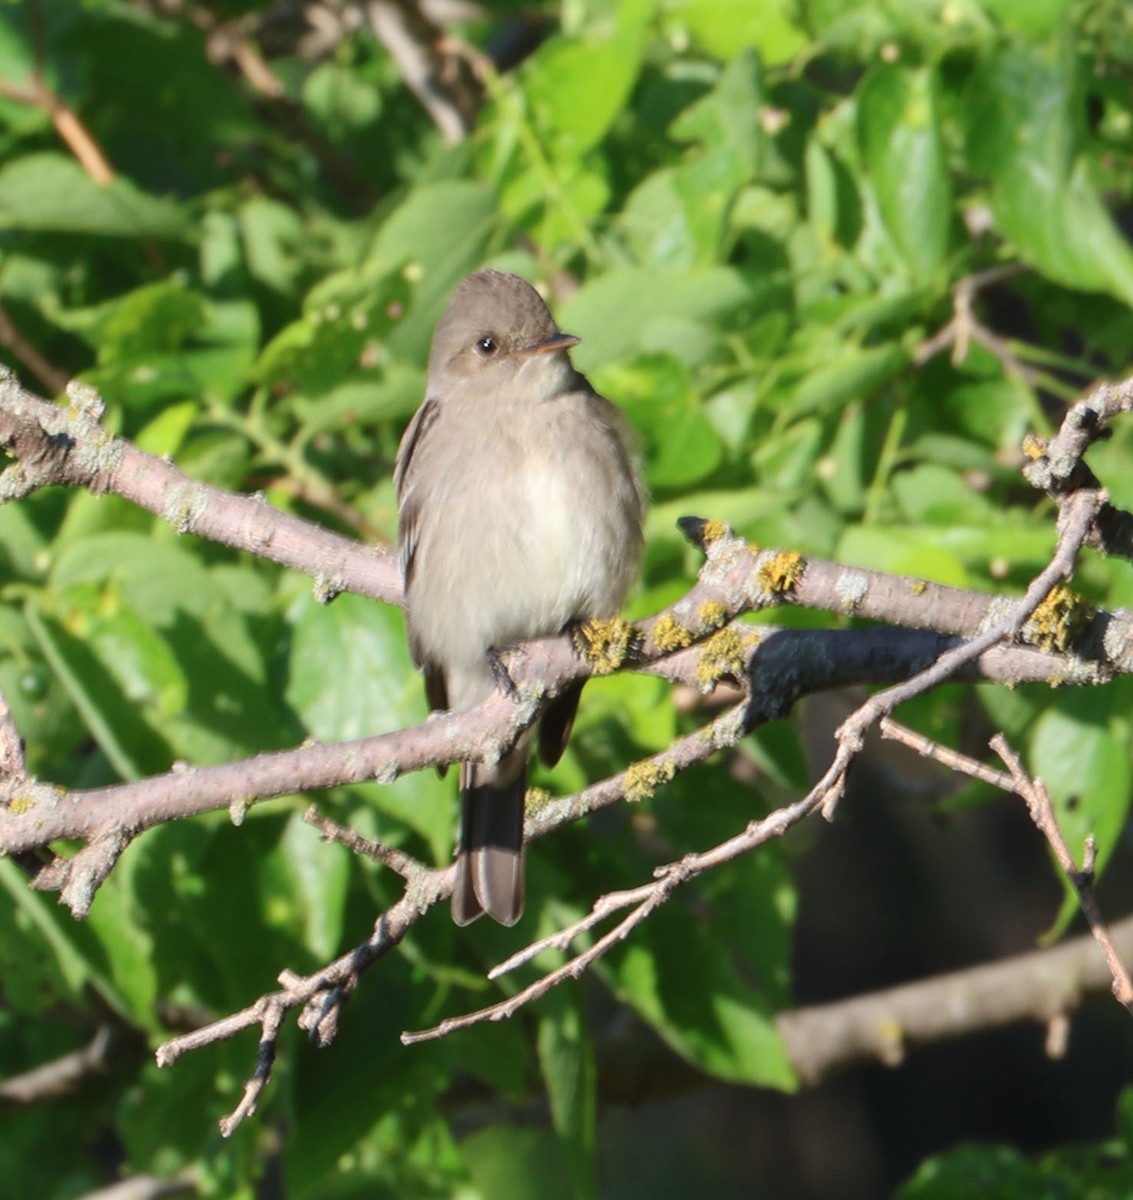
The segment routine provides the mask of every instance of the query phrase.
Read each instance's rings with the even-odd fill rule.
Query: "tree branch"
[[[533,839],[617,799],[642,799],[671,778],[785,712],[805,692],[849,681],[902,682],[871,698],[841,727],[836,760],[810,792],[719,844],[658,868],[654,882],[599,898],[589,916],[508,961],[492,977],[551,945],[564,949],[613,914],[624,914],[595,944],[517,996],[404,1039],[417,1040],[510,1014],[589,964],[632,931],[686,882],[775,838],[821,806],[831,812],[868,727],[887,718],[900,703],[960,673],[973,678],[1097,683],[1132,667],[1127,613],[1097,614],[1054,585],[1068,574],[1107,502],[1099,488],[1066,486],[1059,490],[1060,518],[1055,554],[1021,600],[1009,600],[750,547],[719,522],[685,518],[681,528],[705,550],[705,562],[692,589],[668,609],[632,627],[614,620],[587,627],[581,648],[567,638],[543,639],[505,652],[515,699],[496,693],[472,711],[437,716],[421,726],[332,746],[307,746],[218,767],[191,768],[121,786],[71,794],[22,777],[22,767],[9,779],[0,816],[0,850],[19,852],[70,837],[87,842],[70,861],[58,857],[40,872],[35,886],[62,888],[64,902],[80,915],[130,839],[155,824],[230,804],[236,820],[256,798],[373,779],[383,782],[427,765],[499,757],[538,716],[543,703],[575,679],[628,667],[691,684],[706,693],[725,681],[741,685],[741,703],[670,747],[573,797],[533,805],[524,832]],[[69,408],[50,404],[0,379],[0,442],[19,460],[0,476],[0,497],[13,498],[58,483],[116,492],[189,531],[316,574],[318,593],[328,600],[344,588],[397,603],[401,590],[393,557],[271,510],[254,498],[233,496],[199,484],[101,428],[101,401],[87,389],[71,387]],[[309,812],[320,833],[390,866],[406,880],[402,898],[377,920],[369,939],[309,977],[281,971],[279,988],[238,1013],[168,1043],[158,1051],[159,1064],[258,1024],[262,1033],[257,1063],[238,1106],[221,1126],[226,1134],[253,1112],[271,1073],[279,1029],[288,1012],[300,1008],[299,1024],[324,1046],[334,1037],[342,1005],[366,968],[389,952],[425,912],[452,891],[452,868],[433,868]],[[784,603],[891,622],[904,628],[788,631],[744,624],[737,617]],[[1118,388],[1092,409],[1099,425],[1129,407]],[[1068,437],[1057,461],[1079,461],[1092,439]]]
[[[1073,1010],[1087,994],[1101,991],[1112,980],[1091,936],[1086,934],[1064,944],[865,995],[779,1014],[775,1020],[792,1065],[804,1083],[813,1085],[847,1066],[876,1059],[891,1067],[900,1063],[909,1047],[933,1043],[1024,1020],[1047,1023]],[[1133,917],[1128,917],[1113,930],[1114,944],[1124,957],[1133,957]]]

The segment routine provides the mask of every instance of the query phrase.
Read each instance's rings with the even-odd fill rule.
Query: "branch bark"
[[[836,761],[809,793],[712,847],[660,867],[653,882],[600,898],[589,916],[516,955],[492,974],[513,968],[550,945],[563,949],[611,915],[624,914],[593,945],[510,1000],[404,1038],[411,1041],[509,1015],[559,982],[586,969],[688,881],[767,842],[822,807],[830,815],[868,727],[886,720],[898,705],[952,677],[1096,684],[1133,668],[1128,613],[1096,613],[1057,583],[1069,577],[1083,544],[1115,545],[1097,536],[1098,521],[1115,513],[1080,458],[1113,417],[1133,407],[1133,380],[1099,391],[1072,410],[1062,431],[1032,459],[1050,465],[1035,478],[1059,503],[1058,539],[1051,560],[1021,599],[1011,600],[843,566],[782,551],[753,549],[718,522],[687,518],[681,527],[705,551],[705,562],[691,591],[666,610],[631,627],[622,622],[595,623],[581,649],[565,637],[530,643],[505,654],[515,697],[498,693],[470,712],[443,715],[417,727],[332,746],[309,746],[217,767],[187,769],[121,786],[74,794],[25,778],[15,729],[0,728],[9,769],[0,816],[0,850],[18,854],[69,837],[87,843],[69,860],[58,856],[38,873],[35,886],[60,888],[65,902],[80,916],[132,837],[155,824],[230,804],[236,820],[256,798],[371,779],[383,781],[425,766],[500,755],[536,717],[543,703],[575,679],[629,667],[711,691],[721,683],[740,685],[738,705],[660,753],[572,797],[540,804],[528,816],[526,835],[537,838],[607,803],[644,797],[681,771],[736,743],[755,726],[785,714],[801,694],[841,682],[901,682],[871,698],[841,727]],[[402,596],[393,557],[272,510],[256,498],[233,496],[201,484],[102,429],[102,400],[85,388],[68,388],[69,407],[51,404],[0,378],[0,444],[19,460],[0,474],[0,499],[15,499],[50,483],[116,492],[189,532],[310,572],[326,601],[345,589],[395,603]],[[226,1135],[253,1111],[270,1077],[279,1029],[290,1010],[300,1009],[299,1024],[323,1046],[333,1039],[341,1009],[366,969],[392,950],[426,911],[452,891],[452,868],[431,867],[314,816],[321,832],[398,870],[406,883],[402,898],[377,919],[368,940],[308,977],[281,971],[279,988],[241,1011],[164,1045],[157,1054],[160,1065],[253,1025],[262,1028],[258,1061],[238,1106],[221,1126]],[[738,621],[743,615],[787,603],[887,622],[896,629],[776,631]]]

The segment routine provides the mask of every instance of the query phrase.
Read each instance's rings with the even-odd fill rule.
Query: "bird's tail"
[[[522,914],[524,899],[523,828],[528,754],[525,749],[509,755],[491,767],[476,763],[462,765],[460,779],[461,801],[461,830],[456,884],[452,897],[452,916],[457,925],[466,925],[484,913],[505,926],[514,925]]]

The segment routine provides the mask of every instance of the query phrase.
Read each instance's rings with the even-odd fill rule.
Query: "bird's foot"
[[[512,701],[518,700],[518,690],[508,671],[502,653],[491,647],[487,652],[487,658],[489,666],[497,687]]]

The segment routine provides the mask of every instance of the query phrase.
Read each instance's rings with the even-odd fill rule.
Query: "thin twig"
[[[1009,746],[1003,734],[999,732],[989,743],[1006,765],[1015,783],[1015,789],[1025,800],[1032,820],[1046,838],[1060,866],[1074,887],[1091,932],[1101,948],[1111,975],[1113,994],[1133,1014],[1133,983],[1117,952],[1093,894],[1094,862],[1096,847],[1092,834],[1087,838],[1082,869],[1078,868],[1060,827],[1048,791],[1041,781],[1031,777],[1024,771],[1020,759]]]
[[[400,0],[369,0],[366,9],[372,31],[397,65],[405,82],[429,115],[448,145],[457,145],[468,136],[475,107],[477,90],[472,76],[463,60],[455,57],[443,62],[437,49],[443,35],[429,20],[418,5]]]
[[[962,278],[953,286],[953,315],[950,321],[935,334],[921,342],[913,351],[913,361],[918,367],[923,366],[938,354],[951,347],[953,365],[960,365],[966,358],[971,341],[981,345],[996,357],[1007,375],[1019,377],[1032,386],[1040,382],[1040,374],[1012,353],[1004,339],[995,334],[976,317],[973,310],[976,298],[983,290],[1023,273],[1027,269],[1018,264],[1006,264],[987,269]]]
[[[1012,777],[960,752],[939,744],[889,717],[882,717],[878,727],[883,737],[900,742],[923,757],[931,758],[950,770],[964,774],[1003,790],[1014,793],[1016,789]]]
[[[69,376],[49,362],[37,348],[25,338],[12,320],[5,308],[0,303],[0,344],[10,351],[17,360],[35,374],[49,390],[56,394],[61,394],[65,389],[69,380]]]
[[[879,991],[779,1014],[775,1020],[792,1066],[805,1082],[812,1085],[855,1063],[873,1060],[896,1066],[910,1047],[956,1038],[1019,1021],[1055,1022],[1080,1004],[1085,995],[1100,991],[1112,979],[1089,933],[1062,944]],[[1129,954],[1133,954],[1133,916],[1114,928],[1113,936]]]
[[[26,778],[25,744],[4,695],[0,692],[0,782],[12,783]]]
[[[115,1039],[111,1026],[101,1026],[87,1045],[23,1073],[0,1081],[0,1103],[26,1106],[72,1094],[89,1078],[106,1072]]]
[[[258,1100],[270,1077],[275,1055],[279,1032],[287,1010],[282,1004],[269,1004],[266,1008],[262,1023],[262,1032],[255,1070],[246,1082],[241,1099],[232,1113],[220,1120],[219,1127],[222,1136],[228,1137],[243,1120],[254,1114]]]
[[[114,179],[114,171],[93,137],[71,109],[47,82],[47,41],[42,7],[38,0],[34,0],[26,6],[33,51],[33,64],[30,86],[21,88],[8,81],[0,82],[1,93],[11,99],[36,106],[49,114],[58,134],[94,182],[104,186]]]
[[[372,839],[366,838],[356,831],[321,814],[315,806],[311,805],[304,814],[304,821],[317,829],[324,841],[341,844],[355,854],[369,858],[387,867],[408,880],[427,868],[420,862],[404,852]]]
[[[834,773],[831,786],[823,804],[824,815],[830,819],[843,792],[849,766],[863,747],[865,732],[883,717],[888,716],[900,705],[949,679],[959,669],[1002,640],[1013,640],[1022,634],[1028,622],[1059,580],[1071,576],[1076,557],[1104,500],[1103,493],[1091,490],[1075,493],[1066,502],[1065,521],[1050,562],[1032,581],[1021,601],[1014,603],[1005,617],[971,640],[942,654],[933,665],[904,681],[869,698],[837,731],[838,749],[829,773]]]

